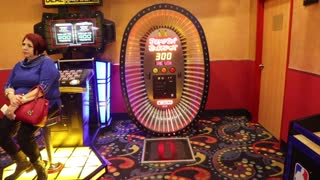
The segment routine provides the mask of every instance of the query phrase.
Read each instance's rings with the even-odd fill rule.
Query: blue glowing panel
[[[101,62],[97,61],[96,64],[97,79],[105,79],[106,77],[106,72],[107,74],[106,67],[106,62]]]
[[[110,84],[111,72],[110,74],[111,70],[111,63],[108,63],[107,66],[107,77],[106,75],[107,79],[107,90],[108,88],[107,95],[107,99],[110,100]],[[110,112],[110,107],[108,111]]]
[[[100,122],[103,124],[110,124],[110,67],[110,62],[96,61],[96,74],[97,80],[98,96],[99,108],[100,118]]]
[[[86,85],[86,93],[82,93],[82,101],[83,105],[82,110],[82,117],[84,122],[88,121],[90,114],[90,102],[89,98],[90,99],[89,87],[89,83],[87,80]]]
[[[107,112],[110,112],[110,100],[107,106]],[[110,119],[110,113],[107,113],[107,119]],[[108,124],[112,123],[111,122],[110,120]]]
[[[106,84],[101,84],[101,81],[98,80],[98,90],[99,94],[98,92],[99,105],[101,102],[105,102],[107,97],[106,96]]]

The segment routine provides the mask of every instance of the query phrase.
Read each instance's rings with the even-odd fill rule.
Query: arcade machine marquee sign
[[[43,0],[43,6],[46,7],[51,7],[64,6],[68,5],[72,6],[91,5],[100,5],[102,4],[102,0]]]

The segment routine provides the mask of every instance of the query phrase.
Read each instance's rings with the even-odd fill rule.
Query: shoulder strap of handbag
[[[37,85],[30,90],[31,91],[34,89],[38,89],[38,90],[35,96],[35,99],[39,98],[39,95],[41,91],[43,95],[43,98],[45,98],[45,91],[41,85]]]

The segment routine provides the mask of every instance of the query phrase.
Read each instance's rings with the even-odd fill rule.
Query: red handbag
[[[45,97],[45,91],[39,85],[31,89],[39,88],[38,89],[38,93],[36,95],[35,99],[24,104],[20,105],[20,107],[15,111],[16,119],[36,126],[42,127],[46,124],[46,120],[48,115],[49,106],[49,102]],[[40,91],[43,93],[43,97],[39,97]]]

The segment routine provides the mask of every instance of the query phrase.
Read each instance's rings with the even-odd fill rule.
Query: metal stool
[[[53,155],[52,157],[53,151],[53,146],[51,142],[51,134],[50,127],[60,122],[61,120],[61,116],[62,116],[60,108],[52,113],[49,114],[47,120],[46,125],[42,128],[43,130],[43,134],[45,143],[45,147],[47,152],[49,168],[48,169],[48,173],[55,173],[61,171],[64,166],[65,165],[59,162],[53,162]]]

